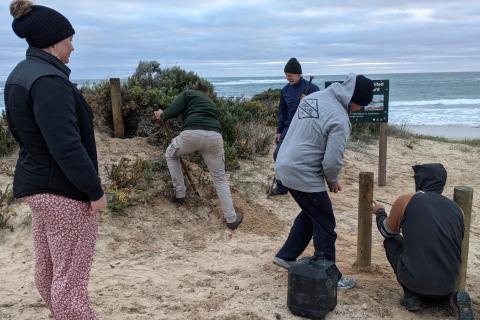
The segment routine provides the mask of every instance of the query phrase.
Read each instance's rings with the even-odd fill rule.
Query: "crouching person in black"
[[[469,296],[465,291],[456,291],[455,283],[460,271],[461,257],[461,244],[464,234],[464,218],[461,209],[451,200],[441,194],[446,183],[447,173],[443,165],[438,164],[413,165],[416,192],[400,196],[393,205],[388,218],[384,207],[374,202],[372,206],[372,213],[376,215],[377,226],[381,234],[385,237],[384,244],[386,255],[404,292],[401,303],[408,311],[417,311],[422,309],[422,302],[433,302],[441,304],[450,302],[457,314],[459,319],[474,319]]]

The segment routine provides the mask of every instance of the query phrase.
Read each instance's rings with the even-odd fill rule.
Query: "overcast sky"
[[[291,57],[296,57],[301,63],[305,74],[345,74],[349,72],[366,73],[463,71],[480,71],[480,0],[456,0],[351,1],[205,0],[148,1],[98,0],[44,0],[34,2],[57,9],[70,20],[76,30],[74,41],[75,48],[69,65],[74,79],[95,79],[113,76],[124,77],[131,74],[140,60],[158,60],[163,67],[177,65],[205,77],[222,76],[282,76],[285,63]],[[2,0],[0,8],[0,79],[4,80],[14,65],[24,57],[26,46],[25,40],[17,38],[11,28],[12,18],[8,11],[9,0]]]

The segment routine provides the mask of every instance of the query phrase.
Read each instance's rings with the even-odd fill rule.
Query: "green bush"
[[[281,89],[271,89],[271,88],[267,90],[257,94],[252,97],[252,100],[261,101],[273,101],[277,103],[277,105],[279,101],[281,96]]]
[[[238,168],[238,158],[250,158],[255,153],[260,153],[268,151],[269,143],[272,139],[266,136],[266,132],[274,131],[270,129],[265,130],[263,126],[276,124],[276,111],[273,105],[278,103],[276,90],[269,90],[263,95],[251,100],[241,99],[230,99],[217,97],[212,84],[194,73],[185,71],[178,67],[162,69],[157,61],[140,61],[135,73],[122,84],[122,109],[126,137],[142,136],[148,138],[148,142],[159,147],[166,148],[171,139],[181,131],[181,120],[177,119],[159,124],[153,120],[153,111],[159,108],[164,109],[170,105],[176,96],[186,89],[191,89],[199,82],[208,86],[210,90],[212,99],[217,105],[219,109],[219,118],[225,143],[226,166],[229,171]],[[109,82],[105,81],[95,85],[82,88],[85,97],[94,110],[96,126],[106,127],[112,130],[113,126]],[[263,136],[245,135],[243,129],[241,138],[239,135],[240,129],[247,125],[252,129],[252,122],[259,125],[254,129],[262,132]],[[196,158],[192,157],[193,161],[198,162]]]
[[[187,72],[178,67],[174,67],[165,69],[161,69],[159,63],[155,61],[140,61],[140,62],[134,74],[122,83],[121,93],[122,99],[122,111],[124,122],[124,128],[126,137],[130,137],[141,136],[146,137],[157,132],[159,128],[153,118],[153,111],[159,108],[164,109],[169,106],[175,97],[184,90],[193,88],[199,82],[206,83],[213,93],[213,86],[206,80],[198,76],[192,72]],[[86,99],[92,107],[96,116],[96,126],[105,126],[111,130],[113,127],[110,92],[110,86],[108,81],[104,81],[91,87],[83,87],[82,91]],[[164,135],[157,135],[157,144],[166,144],[160,142],[166,140]],[[179,131],[180,125],[178,124],[172,126],[175,132]]]
[[[277,116],[279,101],[280,101],[281,91],[280,89],[269,89],[261,93],[257,94],[252,97],[252,101],[256,102],[256,103],[261,105],[260,109],[258,112],[258,116],[262,121],[265,125],[275,127],[277,126]]]

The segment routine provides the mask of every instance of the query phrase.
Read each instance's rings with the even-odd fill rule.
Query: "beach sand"
[[[422,135],[443,137],[449,139],[457,140],[472,139],[480,139],[480,127],[473,127],[451,126],[435,126],[427,125],[423,126],[417,125],[406,125],[405,129],[413,133]]]
[[[235,205],[245,216],[244,222],[236,232],[227,231],[223,223],[215,195],[209,189],[200,189],[202,196],[212,200],[201,206],[175,206],[161,196],[150,204],[142,204],[128,209],[126,216],[101,215],[97,251],[89,285],[91,299],[100,319],[212,319],[223,320],[260,319],[298,319],[287,310],[287,272],[271,263],[272,258],[284,241],[299,208],[289,195],[268,199],[264,193],[271,182],[273,170],[272,159],[270,155],[243,162],[240,170],[231,175]],[[344,190],[331,196],[337,220],[337,264],[345,275],[356,277],[358,285],[355,289],[339,292],[337,306],[325,319],[387,319],[394,320],[417,319],[454,319],[443,307],[432,307],[415,314],[405,311],[399,303],[402,292],[385,257],[381,237],[374,227],[373,234],[372,267],[362,270],[353,267],[356,258],[358,183],[359,171],[377,171],[378,145],[352,146],[347,150],[342,178]],[[480,176],[474,171],[479,162],[480,148],[418,139],[414,142],[391,137],[388,142],[387,187],[375,187],[375,198],[392,203],[399,194],[414,191],[411,165],[428,162],[442,162],[449,172],[445,195],[452,197],[454,186],[465,185],[475,188],[467,284],[477,316],[480,311],[480,227],[479,220],[480,198]],[[49,313],[35,288],[33,276],[34,263],[28,207],[20,201],[14,207],[19,215],[11,220],[14,231],[0,230],[0,319],[49,319]],[[119,140],[98,135],[100,167],[105,177],[105,166],[126,155],[150,158],[157,156],[162,151],[148,145],[144,139]],[[0,189],[13,179],[0,170]],[[314,252],[311,245],[304,254],[309,255]],[[15,159],[2,159],[2,163],[12,163]]]

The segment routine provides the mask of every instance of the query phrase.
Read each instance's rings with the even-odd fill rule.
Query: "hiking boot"
[[[243,219],[243,215],[240,213],[238,212],[236,213],[237,217],[236,221],[230,223],[226,223],[227,227],[232,230],[233,230],[237,229],[240,224],[242,223]]]
[[[416,295],[410,294],[412,295],[405,296],[400,300],[400,304],[405,307],[408,311],[413,312],[419,311],[422,310],[422,305],[420,297]]]
[[[459,290],[451,295],[450,299],[450,303],[452,308],[456,314],[458,320],[473,320],[474,316],[473,311],[471,305],[471,300],[468,293],[463,290]]]
[[[340,278],[337,283],[337,288],[340,289],[350,289],[355,287],[356,286],[356,282],[354,278],[341,276],[341,280]]]
[[[287,269],[291,268],[289,267],[296,261],[289,261],[282,259],[278,257],[274,257],[273,259],[273,263],[278,266]]]
[[[186,200],[185,201],[185,197],[181,198],[177,198],[176,196],[172,196],[170,200],[172,203],[181,205],[185,204]]]
[[[269,196],[284,195],[285,195],[289,192],[287,191],[279,191],[277,185],[276,187],[272,188],[269,193]]]

